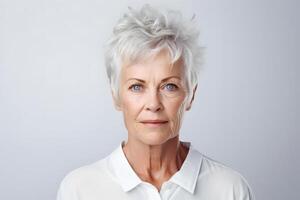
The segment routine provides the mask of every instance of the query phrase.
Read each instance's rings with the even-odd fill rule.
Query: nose
[[[153,89],[152,91],[149,91],[149,95],[147,95],[147,102],[145,106],[146,110],[153,112],[157,112],[163,109],[159,92],[157,90]]]

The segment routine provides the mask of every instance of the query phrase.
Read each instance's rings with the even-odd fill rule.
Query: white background
[[[287,0],[225,0],[129,1],[71,0],[1,0],[0,7],[0,193],[1,200],[54,200],[60,180],[71,170],[103,158],[116,148],[127,137],[121,114],[114,110],[105,72],[102,47],[112,31],[112,27],[128,6],[137,8],[145,2],[164,8],[180,9],[187,18],[195,14],[201,31],[201,40],[206,49],[206,63],[200,77],[200,81],[195,101],[192,110],[187,113],[181,132],[182,140],[191,142],[201,152],[239,171],[249,182],[258,200],[285,200],[300,199],[299,184],[300,175],[299,142],[300,125],[299,96],[299,40],[299,1]]]

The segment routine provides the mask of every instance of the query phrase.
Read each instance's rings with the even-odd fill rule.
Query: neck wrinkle
[[[155,181],[156,180],[163,181],[161,180],[167,181],[174,174],[179,171],[186,157],[188,152],[188,148],[183,145],[179,140],[178,136],[171,139],[162,145],[158,146],[152,146],[133,144],[128,142],[123,146],[123,150],[126,157],[129,163],[135,172],[141,179],[149,182],[149,180]]]

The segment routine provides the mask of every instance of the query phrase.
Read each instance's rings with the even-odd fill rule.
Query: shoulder
[[[243,176],[240,173],[233,169],[219,162],[208,157],[203,155],[202,158],[201,174],[200,175],[204,177],[209,177],[212,181],[214,180],[218,180],[218,182],[223,181],[227,183],[232,183],[240,182],[244,180],[245,180]]]
[[[62,181],[62,183],[66,184],[70,184],[70,183],[78,185],[83,183],[86,181],[90,181],[95,179],[99,179],[101,177],[109,175],[107,173],[105,158],[94,163],[80,167],[74,170],[73,170],[66,175]]]
[[[104,191],[110,192],[116,186],[115,182],[113,178],[110,174],[107,168],[107,163],[105,158],[96,162],[76,169],[68,173],[63,179],[60,184],[57,196],[57,200],[77,200],[80,195],[85,197],[91,195],[97,196]]]
[[[209,191],[214,191],[219,193],[222,197],[226,196],[227,199],[231,199],[231,195],[234,199],[239,199],[252,200],[254,199],[253,194],[249,185],[245,178],[241,174],[235,170],[223,164],[204,155],[202,155],[202,160],[201,169],[199,174],[197,187],[201,187],[205,188]]]

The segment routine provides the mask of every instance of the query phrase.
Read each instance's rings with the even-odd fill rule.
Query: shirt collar
[[[187,156],[182,165],[179,171],[178,171],[173,175],[169,181],[174,183],[180,186],[189,192],[193,194],[195,189],[200,171],[202,160],[202,155],[192,146],[190,142],[182,142],[185,146],[189,147],[189,150]]]
[[[124,153],[122,148],[124,141],[122,141],[118,148],[109,155],[108,160],[109,169],[115,177],[116,177],[122,188],[125,192],[128,192],[142,182],[142,181],[136,174],[130,165]]]
[[[194,192],[200,170],[202,159],[201,154],[195,149],[193,147],[190,142],[182,142],[185,146],[189,147],[189,151],[185,160],[179,171],[178,171],[172,176],[168,182],[172,182],[180,186],[189,192],[193,194]],[[130,165],[123,151],[122,147],[125,141],[122,141],[117,149],[111,153],[108,157],[108,161],[109,169],[114,176],[116,177],[122,188],[126,193],[138,185],[143,182],[136,174]]]

